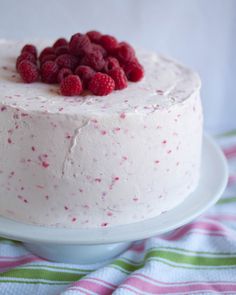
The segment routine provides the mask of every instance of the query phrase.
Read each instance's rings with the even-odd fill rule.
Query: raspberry
[[[37,57],[37,50],[35,46],[31,44],[27,44],[22,48],[21,53],[27,52],[32,54],[32,56],[33,54],[36,59]]]
[[[88,36],[78,33],[72,36],[69,43],[69,49],[70,53],[76,56],[81,56],[87,52],[90,51],[91,47],[91,42]]]
[[[93,50],[85,55],[85,56],[81,61],[81,65],[86,65],[92,67],[95,71],[99,71],[102,70],[105,64],[105,61],[101,52],[96,50]]]
[[[101,45],[97,44],[92,44],[92,47],[91,51],[100,51],[102,53],[103,57],[106,57],[107,56],[107,52]]]
[[[30,61],[31,62],[35,64],[36,64],[36,60],[34,56],[35,55],[30,54],[32,53],[27,52],[23,52],[20,56],[19,55],[16,61],[16,68],[18,71],[18,67],[20,63],[24,60]]]
[[[68,68],[72,70],[74,70],[78,63],[78,59],[74,56],[69,54],[63,54],[61,55],[56,58],[56,62],[60,68]]]
[[[102,35],[102,36],[99,41],[99,44],[103,46],[107,51],[107,52],[112,53],[117,46],[118,44],[118,42],[116,38],[112,36],[108,35]]]
[[[120,90],[126,88],[128,86],[127,83],[127,78],[123,69],[121,68],[116,68],[112,70],[109,73],[110,77],[115,81],[115,88],[116,90]]]
[[[46,54],[42,56],[40,62],[40,64],[42,64],[46,62],[47,61],[53,61],[58,57],[54,54]]]
[[[89,38],[91,42],[95,43],[99,43],[99,41],[102,35],[100,32],[96,31],[90,31],[85,34],[89,37]]]
[[[59,69],[59,68],[56,62],[54,61],[46,61],[41,67],[41,77],[43,82],[46,83],[52,84],[57,82],[57,76]]]
[[[143,78],[144,74],[144,70],[142,66],[142,65],[137,62],[131,62],[123,66],[123,68],[127,77],[129,81],[136,82],[137,82]]]
[[[39,77],[39,73],[36,65],[33,63],[27,60],[24,60],[20,62],[18,66],[18,70],[21,77],[24,82],[29,83],[35,82],[38,78]]]
[[[55,48],[55,54],[58,56],[64,54],[68,54],[69,52],[69,50],[68,45],[63,45],[61,46],[57,46],[59,47]]]
[[[105,58],[105,62],[104,69],[103,69],[105,73],[107,73],[112,70],[118,67],[120,67],[119,61],[115,58],[110,56],[106,59]]]
[[[94,75],[89,84],[89,89],[92,93],[96,95],[103,96],[107,95],[113,91],[115,87],[115,83],[113,79],[109,76],[106,74],[104,74],[99,72]]]
[[[60,83],[68,76],[73,74],[71,70],[68,68],[63,68],[59,70],[57,77],[57,82]]]
[[[45,48],[41,51],[41,52],[39,56],[39,60],[41,61],[42,57],[45,55],[51,54],[55,54],[55,52],[53,48],[51,47],[47,47]]]
[[[52,47],[55,49],[62,46],[67,46],[68,45],[68,41],[64,38],[61,38],[57,39],[54,43]]]
[[[80,78],[76,75],[69,75],[63,80],[62,81],[60,85],[60,90],[62,94],[62,95],[67,96],[72,96],[79,95],[82,91],[83,90],[82,85]]]
[[[125,63],[132,61],[135,59],[135,52],[132,46],[125,42],[121,42],[115,50],[115,56],[120,62]]]
[[[79,76],[82,81],[83,87],[85,89],[87,88],[90,81],[95,74],[96,73],[91,67],[87,66],[80,65],[82,66],[78,66],[75,71],[75,74]]]

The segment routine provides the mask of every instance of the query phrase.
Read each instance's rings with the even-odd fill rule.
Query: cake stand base
[[[63,244],[57,245],[59,244],[35,243],[23,243],[26,248],[33,253],[38,256],[45,259],[49,260],[63,263],[84,264],[91,264],[105,261],[114,258],[130,247],[132,243],[130,242],[122,242],[118,243],[95,245],[73,245]]]

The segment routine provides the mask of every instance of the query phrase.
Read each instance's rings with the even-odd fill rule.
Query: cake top
[[[90,114],[103,115],[113,113],[132,113],[134,112],[147,113],[172,106],[185,101],[200,88],[200,79],[196,73],[172,60],[151,52],[139,51],[135,52],[141,64],[144,68],[145,74],[142,80],[136,83],[128,82],[128,87],[121,90],[116,90],[106,96],[96,96],[86,92],[79,96],[75,96],[69,97],[61,95],[58,90],[58,86],[45,84],[37,82],[30,84],[23,83],[16,71],[15,66],[15,60],[24,44],[20,42],[0,40],[0,103],[7,106],[11,106],[26,112],[36,112],[74,114]],[[48,42],[37,42],[37,47],[41,49],[47,46]]]

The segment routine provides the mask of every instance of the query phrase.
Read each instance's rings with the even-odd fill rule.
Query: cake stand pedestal
[[[214,204],[220,197],[226,186],[228,178],[228,172],[226,160],[220,149],[210,137],[205,135],[203,141],[201,173],[199,184],[195,191],[184,200],[179,206],[156,217],[135,223],[108,228],[88,229],[74,229],[42,227],[38,226],[25,224],[2,217],[0,217],[0,236],[6,237],[12,239],[22,241],[26,247],[35,254],[46,259],[58,262],[85,264],[100,262],[113,258],[128,248],[132,242],[170,231],[188,223],[200,215]]]

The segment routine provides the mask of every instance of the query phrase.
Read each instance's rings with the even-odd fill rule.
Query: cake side
[[[0,47],[1,64],[0,75],[0,134],[1,138],[0,153],[0,205],[0,215],[25,222],[48,226],[71,227],[94,227],[119,225],[138,221],[155,216],[178,205],[197,186],[200,169],[202,133],[202,112],[199,92],[200,82],[197,75],[172,61],[154,54],[140,53],[140,59],[145,69],[145,78],[139,83],[131,83],[127,89],[110,94],[106,98],[89,96],[66,99],[58,95],[54,87],[40,84],[28,85],[17,83],[18,79],[11,63],[14,53],[21,44],[3,43]]]

